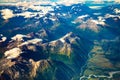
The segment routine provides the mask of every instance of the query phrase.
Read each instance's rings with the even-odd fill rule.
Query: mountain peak
[[[77,39],[81,39],[74,34],[72,33],[74,32],[70,32],[68,33],[64,36],[56,40],[49,42],[51,43],[58,42],[59,41],[63,43],[72,43]]]

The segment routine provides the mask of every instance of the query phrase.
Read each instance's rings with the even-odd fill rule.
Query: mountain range
[[[104,3],[99,2],[99,3],[92,2],[88,1],[85,3],[74,2],[70,2],[66,4],[66,2],[57,3],[53,2],[50,3],[49,1],[45,2],[42,1],[37,3],[35,2],[21,2],[14,4],[15,3],[5,4],[1,4],[0,7],[0,66],[0,80],[119,80],[120,78],[120,58],[119,60],[120,54],[120,15],[120,4],[112,2],[104,1]]]

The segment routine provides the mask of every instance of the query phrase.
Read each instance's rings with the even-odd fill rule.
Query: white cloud
[[[103,0],[94,0],[94,3],[103,3]]]
[[[34,17],[38,14],[34,12],[29,12],[28,11],[21,13],[15,15],[17,16],[24,16],[24,18],[29,18]]]
[[[31,8],[33,10],[42,11],[44,15],[45,14],[49,12],[49,11],[53,11],[53,10],[52,6],[38,6],[40,5],[37,6],[31,5],[26,8]]]
[[[0,2],[16,2],[18,0],[0,0]]]
[[[7,57],[7,59],[13,59],[18,57],[18,55],[19,57],[22,52],[23,51],[19,48],[14,48],[10,50],[9,50],[4,53],[5,57]]]
[[[120,0],[115,0],[116,3],[120,3]]]
[[[86,1],[84,0],[60,0],[56,3],[61,4],[63,4],[67,6],[69,6],[73,4],[80,3],[84,3]]]
[[[101,13],[92,13],[95,15],[101,15]]]
[[[25,16],[23,17],[28,18],[34,17],[38,14],[40,19],[40,17],[42,17],[50,11],[53,11],[54,10],[53,7],[54,6],[57,4],[49,1],[42,1],[38,2],[19,2],[13,5],[16,6],[19,8],[19,6],[22,6],[21,9],[26,12],[16,13],[18,14],[13,14],[13,11],[9,9],[5,9],[1,10],[1,11],[3,18],[3,19],[7,19],[11,18],[15,16]],[[30,9],[38,11],[36,12],[30,12],[25,10]],[[43,5],[46,4],[44,5],[49,4],[53,6],[41,6],[39,5]]]
[[[23,16],[24,18],[31,18],[36,16],[39,15],[39,18],[44,16],[45,14],[47,14],[49,11],[53,11],[53,8],[51,7],[38,6],[36,7],[36,6],[31,6],[27,8],[28,9],[31,8],[32,10],[36,10],[40,12],[29,12],[29,11],[26,11],[26,12],[16,13],[16,14],[13,14],[13,11],[9,9],[3,9],[3,10],[1,10],[2,15],[3,19],[6,19],[6,20],[10,18],[15,17],[15,16]],[[25,9],[26,9],[26,8]]]
[[[40,6],[39,9],[42,10],[42,13],[45,14],[49,12],[49,11],[53,11],[53,8],[51,7],[44,7]]]
[[[25,10],[30,9],[37,11],[38,12],[28,12],[28,11],[21,13],[17,14],[17,16],[25,16],[23,17],[28,18],[35,17],[38,13],[39,17],[42,17],[50,11],[53,11],[55,9],[51,8],[56,4],[52,4],[48,1],[43,1],[39,2],[20,2],[15,5],[19,7],[20,6],[24,7],[21,9]],[[52,6],[41,6],[39,5],[43,5],[46,4],[44,5],[49,4],[54,5]]]
[[[8,19],[13,17],[14,15],[12,10],[8,9],[5,9],[1,10],[1,12],[3,19],[7,20]]]
[[[100,9],[104,6],[89,6],[89,8],[94,9]]]

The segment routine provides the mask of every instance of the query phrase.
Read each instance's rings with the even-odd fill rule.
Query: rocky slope
[[[119,57],[120,49],[120,15],[120,4],[109,5],[104,3],[100,4],[82,3],[77,4],[69,3],[65,5],[57,3],[52,4],[42,3],[25,3],[21,5],[21,3],[14,5],[0,5],[0,80],[80,80],[78,79],[85,80],[119,80],[120,70],[120,61]]]
[[[87,58],[88,51],[89,50],[84,47],[91,47],[87,45],[85,45],[83,46],[84,41],[82,39],[71,32],[61,38],[56,40],[45,43],[40,39],[32,39],[32,36],[22,35],[19,34],[11,38],[13,39],[8,43],[8,47],[6,48],[10,49],[4,52],[5,57],[1,59],[0,63],[2,66],[0,68],[0,78],[3,79],[7,80],[7,79],[11,80],[32,79],[38,80],[36,79],[45,80],[51,80],[55,79],[59,80],[63,79],[68,80],[76,78],[79,78],[79,75],[81,67],[85,62]],[[79,51],[76,51],[76,49],[79,49]],[[46,77],[44,76],[49,75]],[[2,65],[3,63],[5,65]]]

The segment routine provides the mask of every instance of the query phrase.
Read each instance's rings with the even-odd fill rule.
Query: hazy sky
[[[23,1],[28,2],[33,2],[40,1],[38,2],[42,1],[42,2],[47,1],[58,2],[56,1],[63,2],[74,2],[83,1],[81,2],[88,1],[94,1],[98,3],[99,2],[108,1],[112,1],[119,2],[120,4],[120,0],[0,0],[0,3],[9,2],[25,2]]]
[[[60,0],[0,0],[0,2],[20,2],[21,1],[23,2],[23,1],[28,1],[29,2],[29,1],[52,1],[55,2],[55,1],[60,1]],[[115,1],[115,0],[84,0],[84,1]],[[64,0],[61,0],[61,1],[64,1]],[[119,0],[116,0],[116,1],[119,1]],[[78,1],[81,1],[81,0]],[[75,1],[75,0],[74,0]],[[82,0],[83,1],[83,0]]]

